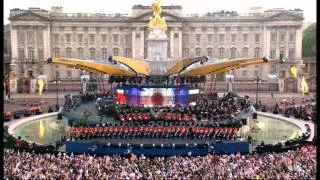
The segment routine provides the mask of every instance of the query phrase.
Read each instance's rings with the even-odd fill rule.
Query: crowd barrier
[[[230,154],[239,152],[245,154],[250,152],[249,143],[245,141],[233,142],[223,142],[211,144],[191,144],[187,146],[186,144],[165,144],[161,145],[157,144],[142,144],[144,145],[136,144],[132,144],[128,146],[127,144],[121,144],[99,143],[90,142],[72,141],[66,141],[66,152],[70,153],[81,154],[86,153],[100,155],[117,155],[124,156],[133,153],[136,155],[143,155],[152,157],[157,156],[186,156],[190,155],[195,156],[201,156],[206,155],[210,150],[216,154]]]

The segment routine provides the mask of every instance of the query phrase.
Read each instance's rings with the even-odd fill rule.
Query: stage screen
[[[195,90],[190,90],[186,87],[170,87],[166,88],[160,87],[138,87],[140,88],[129,86],[131,87],[118,87],[116,90],[117,103],[122,104],[126,104],[135,106],[142,105],[149,107],[166,106],[174,106],[177,104],[181,104],[179,105],[184,106],[188,104],[188,98],[189,94],[193,94],[199,91]]]

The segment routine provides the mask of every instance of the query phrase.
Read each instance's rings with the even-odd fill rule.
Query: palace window
[[[78,40],[79,44],[82,44],[83,42],[83,35],[82,34],[78,34]]]
[[[28,42],[33,42],[34,40],[34,32],[32,31],[28,31],[27,34],[27,38]]]
[[[255,42],[258,43],[260,42],[260,34],[255,34]]]
[[[81,59],[83,58],[83,48],[78,48],[78,58]]]
[[[101,36],[103,44],[104,43],[106,43],[107,39],[107,38],[106,34],[102,34]]]
[[[113,48],[113,55],[115,56],[119,56],[119,48]]]
[[[246,47],[245,46],[242,50],[242,57],[244,58],[248,58],[248,48]]]
[[[18,38],[19,42],[23,43],[25,40],[25,35],[23,31],[20,31],[18,34]]]
[[[54,34],[54,41],[57,45],[59,42],[59,34]]]
[[[289,40],[292,41],[290,42],[295,41],[295,37],[294,33],[290,33],[289,38]]]
[[[119,42],[119,35],[117,34],[113,34],[112,36],[112,40],[113,44],[118,44]]]
[[[208,40],[209,44],[211,42],[213,42],[213,35],[212,34],[208,34]]]
[[[60,52],[59,48],[54,48],[53,52],[54,50],[54,57],[56,58],[60,57]]]
[[[200,48],[196,48],[195,51],[196,56],[201,56],[201,49]]]
[[[219,48],[219,59],[224,59],[224,48]]]
[[[230,49],[230,57],[231,59],[235,59],[236,57],[236,47],[235,49],[234,47]]]
[[[271,34],[271,40],[272,42],[276,42],[277,40],[277,33],[275,32]]]
[[[224,34],[220,34],[219,37],[219,42],[222,43],[224,42]]]
[[[254,57],[256,58],[260,57],[260,48],[256,47],[254,51]]]
[[[107,60],[107,56],[108,58],[107,53],[107,49],[106,48],[102,48],[101,50],[102,56],[102,60]]]
[[[286,57],[285,53],[285,49],[286,48],[282,47],[280,49],[279,55],[282,54],[284,58],[285,57]]]
[[[196,34],[196,42],[199,43],[200,43],[201,39],[201,35],[200,34]]]
[[[184,48],[184,52],[183,50],[184,54],[184,57],[189,57],[189,48]]]
[[[130,48],[126,48],[125,51],[125,57],[131,57],[131,49]]]
[[[28,59],[30,60],[34,60],[34,49],[31,47],[29,47],[28,50]]]
[[[274,49],[273,48],[270,52],[270,59],[275,59],[276,55],[276,50]]]
[[[90,43],[94,43],[95,41],[95,35],[94,34],[90,34],[89,37],[89,41]]]
[[[243,34],[243,42],[248,42],[248,34]]]
[[[128,44],[130,43],[130,37],[132,37],[128,34],[127,33],[124,37],[125,42],[123,43]]]
[[[40,60],[44,59],[44,53],[43,49],[38,49],[38,57]]]
[[[95,60],[96,56],[96,49],[95,48],[91,48],[89,49],[90,53],[90,58],[91,60]]]
[[[283,31],[280,35],[280,41],[285,41],[285,33]]]
[[[232,34],[231,37],[231,42],[234,43],[236,42],[236,34]]]
[[[189,35],[185,34],[187,35],[183,35],[183,39],[186,44],[190,43],[189,42]]]
[[[25,59],[25,53],[24,49],[20,48],[22,49],[19,49],[18,53],[18,57],[19,61],[24,61]]]
[[[71,34],[66,34],[66,43],[71,43]]]
[[[295,58],[295,48],[290,48],[289,51],[289,58],[290,60],[294,60]]]
[[[71,58],[72,50],[69,46],[67,49],[66,47],[66,58]]]
[[[212,57],[213,57],[213,49],[211,48],[207,48],[207,56]]]

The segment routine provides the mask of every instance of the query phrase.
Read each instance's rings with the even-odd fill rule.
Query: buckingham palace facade
[[[148,57],[147,50],[147,39],[148,31],[147,26],[149,19],[152,15],[152,9],[148,6],[134,5],[131,14],[111,14],[97,13],[93,14],[81,13],[64,13],[62,7],[52,7],[50,11],[37,8],[29,8],[28,10],[12,9],[10,13],[11,62],[17,76],[29,76],[47,75],[49,81],[57,76],[64,78],[79,79],[82,72],[80,70],[56,65],[39,64],[33,63],[38,60],[44,61],[49,57],[59,57],[98,60],[107,60],[109,55],[122,56],[142,59]],[[168,27],[167,34],[169,38],[168,45],[168,58],[177,60],[182,58],[206,55],[213,58],[224,59],[259,57],[269,56],[271,60],[279,58],[279,54],[284,54],[288,66],[283,69],[288,69],[291,65],[302,66],[301,54],[302,50],[302,37],[303,13],[300,9],[291,10],[275,9],[263,11],[258,7],[249,9],[248,14],[239,14],[233,11],[222,11],[200,15],[196,14],[187,15],[183,14],[181,6],[163,6],[162,16],[165,17]],[[251,80],[258,76],[265,80],[268,78],[268,74],[280,71],[275,65],[256,65],[242,69],[238,69],[233,72],[236,80]]]

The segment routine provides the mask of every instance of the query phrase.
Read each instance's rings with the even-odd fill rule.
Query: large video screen
[[[189,88],[183,86],[183,87],[164,88],[154,87],[135,87],[129,86],[131,87],[118,87],[116,90],[117,103],[122,104],[126,104],[135,106],[139,106],[142,105],[147,107],[170,106],[174,106],[178,104],[182,106],[188,105],[188,97],[190,94],[198,93],[198,91],[193,89],[194,90],[189,90]]]

